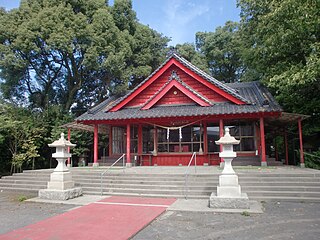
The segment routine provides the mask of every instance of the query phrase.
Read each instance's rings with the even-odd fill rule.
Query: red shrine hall
[[[298,122],[300,141],[300,165],[304,165],[303,155],[301,122],[306,116],[295,114],[285,113],[267,89],[258,82],[232,83],[227,84],[217,80],[195,66],[174,52],[166,61],[147,78],[127,94],[119,98],[111,97],[91,109],[76,119],[76,125],[88,126],[94,131],[93,158],[92,166],[106,165],[124,154],[127,166],[170,166],[187,165],[193,153],[197,154],[197,165],[218,165],[224,160],[219,158],[220,147],[214,143],[224,134],[224,128],[229,127],[231,135],[240,140],[240,144],[234,147],[238,156],[246,159],[246,164],[257,162],[263,166],[268,166],[267,160],[265,136],[265,126],[276,129],[280,126],[284,126],[291,122]],[[286,137],[284,134],[286,154],[285,164],[288,163],[288,149]],[[99,134],[107,136],[108,142],[99,141]]]

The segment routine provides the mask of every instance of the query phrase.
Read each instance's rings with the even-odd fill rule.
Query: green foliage
[[[320,151],[316,151],[318,152],[312,152],[311,154],[307,153],[304,154],[305,162],[305,167],[316,169],[320,170]]]
[[[19,196],[18,199],[19,202],[23,202],[23,201],[27,200],[27,197],[23,195],[21,196]]]
[[[249,217],[250,215],[251,214],[247,211],[243,211],[241,214],[242,216]]]
[[[285,111],[311,115],[311,117],[306,123],[306,133],[320,132],[320,99],[318,93],[320,89],[320,17],[320,2],[316,0],[308,0],[304,1],[296,0],[278,0],[270,1],[264,0],[260,1],[244,0],[239,0],[238,3],[241,8],[241,36],[244,48],[242,55],[248,70],[245,75],[255,76],[255,80],[261,80],[271,88]]]
[[[110,94],[124,91],[144,78],[154,70],[163,59],[165,49],[169,39],[164,37],[148,27],[138,23],[130,0],[116,0],[113,7],[109,7],[104,0],[77,1],[73,0],[24,0],[19,8],[8,12],[1,11],[0,18],[0,77],[4,80],[1,84],[1,90],[4,97],[12,102],[25,104],[26,99],[32,108],[39,108],[44,111],[50,104],[61,104],[66,112],[73,106],[80,108],[86,108],[96,102],[105,99]]]
[[[223,27],[219,27],[213,32],[197,32],[196,37],[196,46],[197,50],[204,55],[211,75],[221,81],[230,82],[234,82],[239,81],[242,76],[244,69],[243,64],[241,60],[241,52],[242,44],[238,30],[239,28],[239,23],[228,21]]]
[[[176,47],[177,52],[183,57],[202,70],[207,72],[210,73],[209,70],[209,68],[204,54],[202,54],[198,51],[196,49],[195,45],[190,43],[186,43],[182,44],[177,44]]]
[[[17,170],[21,170],[23,163],[29,163],[36,158],[40,156],[38,151],[40,146],[42,143],[42,135],[44,132],[44,128],[35,121],[29,111],[25,109],[19,108],[13,106],[2,104],[0,107],[0,135],[3,140],[2,144],[6,145],[12,157],[11,166],[12,164],[12,171]]]

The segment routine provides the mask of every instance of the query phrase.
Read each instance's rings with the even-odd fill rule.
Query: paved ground
[[[238,239],[307,239],[319,239],[320,233],[320,203],[268,202],[262,203],[266,211],[262,214],[248,214],[240,213],[232,214],[224,213],[204,212],[168,211],[160,216],[149,225],[133,237],[134,240],[165,239]],[[80,205],[67,204],[69,205],[33,202],[19,202],[17,199],[21,194],[1,192],[0,195],[0,234],[22,227],[65,212]],[[87,234],[91,228],[86,226],[77,229],[80,233],[83,229]],[[74,224],[71,220],[68,227],[72,228]]]
[[[46,219],[30,225],[14,230],[4,234],[0,235],[0,239],[7,240],[11,240],[28,239],[33,240],[54,239],[58,240],[62,239],[75,240],[85,240],[89,239],[93,240],[108,239],[112,240],[117,239],[125,240],[131,237],[146,226],[165,211],[176,199],[145,198],[129,197],[122,197],[112,196],[89,204],[55,216]]]
[[[313,203],[270,202],[263,203],[266,211],[262,214],[251,214],[247,216],[243,213],[235,213],[231,214],[225,213],[217,213],[205,212],[207,213],[191,212],[168,211],[135,236],[132,240],[161,239],[171,240],[182,239],[197,239],[201,240],[208,239],[232,239],[242,240],[246,239],[251,240],[260,239],[278,239],[315,240],[320,238],[320,203]]]

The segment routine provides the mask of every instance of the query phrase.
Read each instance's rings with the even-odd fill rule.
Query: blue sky
[[[237,21],[240,19],[239,14],[240,10],[236,6],[236,0],[133,0],[133,7],[140,22],[171,38],[170,45],[175,45],[179,43],[194,42],[195,38],[195,33],[199,31],[214,31],[216,27],[221,26],[228,20]],[[8,10],[19,6],[19,0],[0,0],[0,6],[4,7]],[[109,4],[113,4],[113,0],[109,0]]]

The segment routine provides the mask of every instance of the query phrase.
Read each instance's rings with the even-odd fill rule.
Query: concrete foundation
[[[93,162],[92,167],[99,167],[99,163],[94,163]]]
[[[39,190],[39,198],[43,199],[58,200],[65,200],[72,199],[78,197],[82,195],[82,188],[72,188],[70,189],[63,190],[47,189],[43,189]]]
[[[209,200],[209,206],[210,208],[227,209],[249,209],[250,207],[250,203],[248,197],[246,193],[242,193],[241,196],[232,198],[233,197],[224,197],[218,196],[214,193],[212,193]]]
[[[131,168],[133,166],[132,163],[126,163],[126,167],[129,168]]]
[[[267,162],[261,162],[261,167],[267,167]]]

